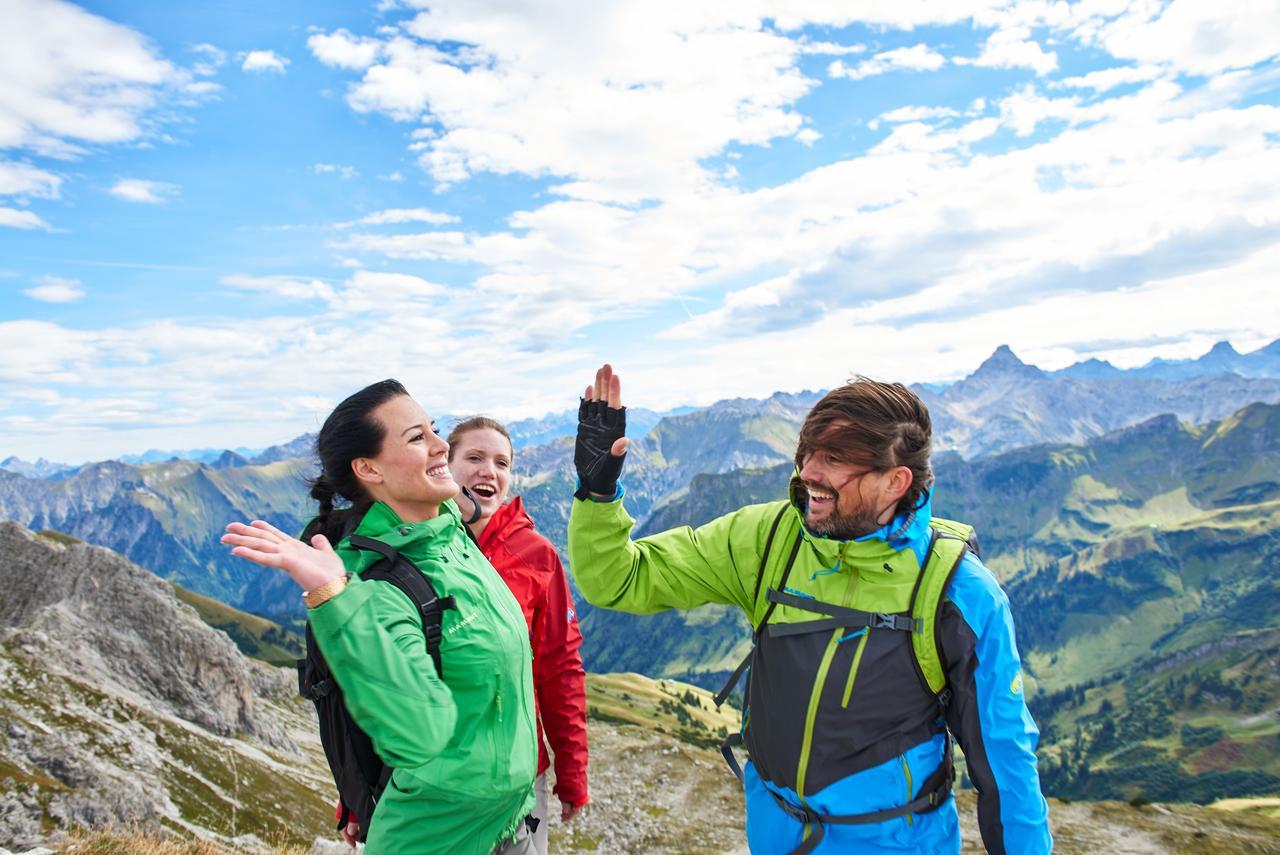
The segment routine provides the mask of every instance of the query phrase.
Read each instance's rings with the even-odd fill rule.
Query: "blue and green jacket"
[[[1052,850],[1046,803],[1040,790],[1035,753],[1038,731],[1026,707],[1009,603],[995,578],[972,553],[966,553],[948,583],[936,619],[937,640],[950,697],[944,712],[921,676],[908,633],[879,629],[807,631],[798,624],[815,621],[813,611],[777,604],[767,623],[794,629],[761,633],[747,685],[743,737],[751,758],[744,770],[748,844],[754,853],[790,852],[816,833],[778,801],[814,814],[838,816],[892,809],[913,801],[943,762],[948,730],[964,751],[969,778],[979,793],[979,824],[988,853],[1034,855]],[[683,527],[631,541],[632,520],[618,498],[611,502],[575,500],[569,522],[570,566],[582,594],[596,606],[641,614],[713,603],[737,605],[757,627],[768,609],[767,591],[783,586],[786,594],[868,612],[906,613],[930,543],[930,503],[857,540],[839,541],[808,532],[800,505],[784,502],[748,506],[695,529]],[[960,835],[953,797],[938,808],[869,824],[824,826],[814,852],[960,853]],[[758,586],[757,578],[774,521],[780,521]],[[789,558],[792,564],[785,586],[779,584]]]

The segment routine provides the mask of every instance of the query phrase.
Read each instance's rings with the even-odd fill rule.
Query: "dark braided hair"
[[[373,416],[373,411],[388,401],[408,394],[404,386],[393,378],[370,385],[351,395],[341,402],[326,419],[316,438],[315,448],[320,464],[320,474],[309,480],[311,497],[319,501],[319,514],[303,534],[303,540],[322,532],[334,545],[353,529],[373,502],[352,470],[351,464],[356,458],[377,456],[381,450],[386,431],[384,425]],[[337,508],[339,499],[348,501],[351,507]]]

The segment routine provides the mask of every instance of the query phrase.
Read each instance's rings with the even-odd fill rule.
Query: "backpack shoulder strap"
[[[761,587],[766,568],[774,539],[780,524],[790,505],[784,503],[783,507],[779,511],[774,520],[768,534],[758,567],[752,599],[753,610],[758,601]]]
[[[977,553],[977,541],[973,526],[937,518],[931,521],[932,534],[925,561],[912,594],[910,613],[923,630],[912,634],[913,651],[919,674],[924,684],[933,694],[941,696],[946,687],[946,677],[939,650],[937,617],[946,588],[967,551]]]
[[[754,631],[752,647],[731,674],[722,688],[712,700],[718,709],[728,697],[750,664],[755,648],[756,643],[777,604],[771,600],[761,621]],[[752,602],[753,606],[757,602],[773,543],[781,522],[791,505],[785,502],[772,523],[759,563]],[[798,533],[778,587],[784,586],[800,547],[802,536]]]
[[[457,608],[454,596],[439,597],[429,578],[410,561],[404,558],[393,548],[378,540],[359,535],[351,535],[348,542],[354,548],[376,552],[382,555],[383,559],[364,571],[360,577],[365,580],[379,580],[389,582],[409,598],[421,616],[427,650],[441,680],[443,675],[440,647],[442,636],[442,620],[444,611]]]

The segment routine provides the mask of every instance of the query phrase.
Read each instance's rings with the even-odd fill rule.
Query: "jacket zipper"
[[[861,659],[869,639],[871,628],[867,627],[863,632],[852,660],[842,699],[842,708],[848,708],[852,691]]]
[[[900,759],[906,782],[906,802],[903,804],[909,804],[913,796],[913,786],[911,772],[905,755],[900,755]],[[913,825],[913,817],[911,813],[907,813],[904,818],[909,827]]]

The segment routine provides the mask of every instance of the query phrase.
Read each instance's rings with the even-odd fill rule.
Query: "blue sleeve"
[[[993,855],[1051,853],[1052,847],[1047,804],[1041,792],[1035,754],[1039,733],[1024,700],[1020,661],[1008,599],[992,574],[970,553],[961,563],[948,588],[939,619],[941,650],[952,697],[947,716],[950,728],[965,755],[969,777],[979,794],[978,809],[979,825],[986,850]]]

